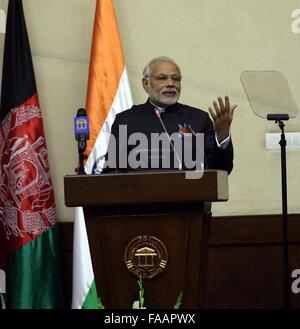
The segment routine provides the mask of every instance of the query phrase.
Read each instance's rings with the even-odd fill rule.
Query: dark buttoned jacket
[[[106,157],[106,165],[103,173],[114,171],[119,172],[125,172],[133,170],[140,170],[151,169],[151,157],[155,152],[151,154],[151,135],[156,134],[166,133],[161,122],[155,113],[155,107],[148,99],[146,103],[138,105],[133,105],[132,108],[117,114],[110,133],[114,136],[115,142],[110,139],[108,150]],[[224,170],[230,173],[233,167],[233,148],[231,138],[225,149],[218,147],[215,137],[215,133],[212,122],[207,112],[184,104],[177,103],[166,108],[164,112],[160,114],[161,119],[169,136],[175,133],[183,135],[186,131],[193,134],[202,133],[204,137],[204,163],[205,169],[213,169]],[[128,157],[131,151],[134,156],[134,149],[136,149],[136,156],[142,157],[146,155],[146,166],[131,167]],[[132,142],[139,133],[144,134],[148,140],[146,147],[148,152],[145,152],[143,145],[135,145]],[[108,156],[109,152],[113,152],[116,160],[109,163]],[[176,155],[175,160],[170,162],[170,169],[176,169]],[[174,148],[170,147],[171,158],[173,158],[174,152]],[[129,144],[130,136],[134,136]],[[183,169],[196,169],[194,168],[185,168],[183,164]],[[157,155],[162,158],[161,152]],[[196,147],[194,141],[193,148]],[[128,161],[124,162],[125,157]],[[193,153],[195,157],[195,149]]]

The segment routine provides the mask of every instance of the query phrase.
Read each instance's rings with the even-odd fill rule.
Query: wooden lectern
[[[186,179],[185,172],[171,171],[173,172],[144,172],[120,174],[64,176],[65,204],[70,207],[83,206],[98,295],[99,294],[106,308],[131,308],[134,300],[138,300],[138,278],[142,277],[145,293],[145,307],[172,309],[180,292],[183,291],[182,308],[198,309],[204,306],[205,275],[207,266],[208,232],[209,220],[211,216],[210,202],[228,200],[227,171],[205,171],[202,178]]]

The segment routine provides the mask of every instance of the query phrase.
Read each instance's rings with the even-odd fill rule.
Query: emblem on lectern
[[[157,276],[163,272],[166,267],[168,258],[167,250],[163,242],[157,238],[153,236],[149,235],[142,235],[136,237],[129,242],[125,250],[124,255],[124,259],[127,269],[134,275],[138,278],[147,279],[151,279]]]

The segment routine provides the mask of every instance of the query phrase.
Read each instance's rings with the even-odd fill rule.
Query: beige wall
[[[300,107],[300,67],[299,63],[300,47],[300,34],[292,33],[291,26],[292,20],[291,16],[292,10],[300,6],[299,1],[293,0],[150,0],[114,0],[133,96],[135,103],[143,102],[146,97],[140,85],[141,72],[146,62],[153,57],[159,55],[167,55],[175,58],[181,67],[184,79],[181,102],[206,110],[217,96],[229,95],[232,101],[238,105],[232,128],[232,136],[235,148],[235,168],[230,177],[230,200],[226,203],[215,204],[213,210],[215,215],[258,214],[277,213],[281,211],[280,155],[278,151],[266,152],[265,147],[265,132],[278,132],[276,124],[257,118],[253,113],[246,99],[239,77],[243,70],[279,70],[286,76],[296,102]],[[33,57],[39,95],[43,114],[52,176],[54,184],[58,215],[61,221],[73,221],[73,209],[69,209],[64,206],[63,186],[63,176],[74,172],[77,161],[76,146],[73,135],[72,119],[77,109],[85,104],[86,87],[93,20],[96,0],[23,0]],[[300,151],[288,151],[288,175],[289,209],[291,213],[300,213],[299,173]],[[293,132],[300,131],[300,119],[296,118],[287,123],[286,130]],[[7,0],[0,0],[0,8],[7,10]],[[4,36],[0,35],[1,63],[2,57]]]

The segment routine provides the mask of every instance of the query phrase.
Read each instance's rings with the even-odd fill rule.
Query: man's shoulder
[[[141,104],[133,105],[131,108],[121,112],[116,115],[116,120],[121,121],[132,119],[136,119],[136,118],[142,115],[143,116],[145,112],[149,114],[149,109],[153,107],[150,103],[146,102]],[[208,119],[209,117],[208,113],[202,109],[198,108],[188,105],[180,103],[177,103],[170,107],[170,111],[172,106],[174,106],[174,110],[179,110],[184,117],[203,119]]]
[[[184,104],[178,103],[178,105],[182,111],[183,114],[188,116],[192,116],[206,118],[204,117],[208,118],[209,117],[208,112],[205,111],[199,108],[194,107]]]
[[[134,105],[130,108],[121,112],[120,112],[116,115],[115,120],[121,121],[135,118],[136,116],[142,114],[143,110],[146,111],[148,107],[146,102],[142,104]]]

